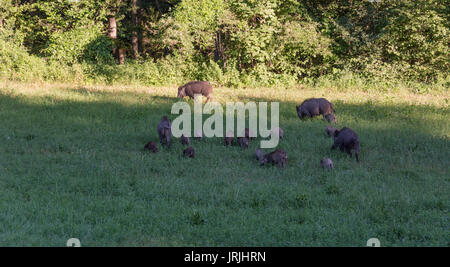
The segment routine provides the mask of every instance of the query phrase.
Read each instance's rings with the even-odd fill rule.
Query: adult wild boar
[[[324,98],[313,98],[305,100],[302,104],[296,106],[297,113],[300,119],[307,117],[311,118],[315,116],[322,115],[324,119],[327,119],[326,115],[331,114],[335,112],[333,105],[333,104]]]
[[[213,89],[210,83],[206,81],[192,81],[183,85],[178,88],[178,98],[184,98],[185,96],[189,96],[190,98],[194,98],[195,94],[200,94],[206,97],[208,97],[207,98],[206,102],[211,101],[212,97]]]
[[[352,154],[351,150],[354,150],[355,154],[356,161],[359,162],[358,153],[359,155],[359,140],[358,136],[352,129],[345,127],[340,130],[336,130],[334,133],[334,143],[331,149],[336,149],[334,148],[339,147],[341,151],[346,151],[350,156],[351,158]]]

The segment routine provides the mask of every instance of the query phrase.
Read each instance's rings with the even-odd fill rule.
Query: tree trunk
[[[125,49],[121,48],[117,49],[117,52],[118,50],[117,55],[118,61],[120,65],[123,64],[124,64],[125,56]]]
[[[108,34],[109,38],[113,39],[113,40],[117,39],[117,29],[116,18],[114,17],[109,17],[109,29]]]
[[[138,27],[139,29],[138,22],[138,15],[137,17],[138,11],[137,0],[131,0],[131,18],[133,26],[132,25],[133,29],[131,34],[131,38],[132,54],[134,59],[138,59],[139,55],[138,34]]]
[[[215,44],[214,59],[215,62],[222,61],[223,67],[224,68],[226,67],[226,63],[224,57],[224,50],[222,38],[222,34],[220,30],[216,32]]]
[[[160,4],[158,0],[155,0],[155,2],[158,12],[159,10],[160,16],[162,14],[162,10]]]
[[[142,55],[143,55],[144,50],[143,43],[143,32],[142,21],[143,11],[142,4],[142,0],[137,0],[138,10],[137,18],[138,32],[138,46],[139,54]]]
[[[114,17],[109,17],[109,22],[108,37],[112,40],[114,41],[114,46],[112,50],[112,53],[114,57],[119,63],[120,64],[122,64],[124,60],[122,58],[122,63],[119,62],[121,62],[120,57],[120,53],[119,49],[117,49],[115,41],[116,41],[117,37],[117,27],[116,18]]]

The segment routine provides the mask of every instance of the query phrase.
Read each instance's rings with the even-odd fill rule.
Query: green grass
[[[260,141],[253,141],[249,150],[224,146],[221,138],[192,140],[197,158],[187,159],[182,157],[182,146],[177,139],[170,150],[162,147],[157,155],[143,152],[144,143],[157,140],[156,126],[162,115],[169,114],[172,103],[176,102],[176,86],[155,88],[143,87],[88,87],[48,84],[31,85],[2,82],[0,88],[0,246],[65,246],[67,238],[80,238],[82,246],[364,246],[369,238],[379,238],[382,246],[449,246],[449,213],[450,119],[447,92],[421,95],[400,91],[384,93],[356,91],[343,92],[313,88],[281,89],[239,89],[215,88],[215,99],[223,103],[227,101],[280,101],[280,125],[286,133],[279,146],[287,151],[289,160],[285,170],[274,166],[259,166],[252,156]],[[333,141],[325,136],[326,123],[319,119],[299,121],[294,106],[311,96],[326,97],[335,103],[339,127],[349,126],[359,134],[361,145],[360,164],[342,152],[329,150]],[[331,172],[321,169],[318,162],[325,156],[332,158],[336,168]]]

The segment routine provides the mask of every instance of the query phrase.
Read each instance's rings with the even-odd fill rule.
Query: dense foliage
[[[449,46],[449,6],[443,1],[434,0],[400,1],[307,0],[303,1],[287,0],[123,0],[119,1],[71,0],[0,0],[0,75],[10,79],[74,80],[110,82],[135,81],[145,84],[159,84],[176,83],[191,79],[208,79],[227,86],[252,85],[296,84],[300,81],[316,81],[326,78],[338,79],[350,75],[370,81],[396,80],[448,84],[450,55]],[[111,17],[117,25],[117,37],[110,37]],[[125,63],[119,64],[117,50],[124,51]]]

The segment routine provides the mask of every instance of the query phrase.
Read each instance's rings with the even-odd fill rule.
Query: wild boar
[[[234,133],[232,131],[228,131],[225,136],[224,139],[225,146],[232,145],[234,141]]]
[[[190,98],[194,98],[195,94],[200,94],[206,97],[207,98],[206,102],[211,101],[212,97],[213,89],[210,83],[206,81],[192,81],[183,85],[178,88],[178,98],[184,98],[185,96],[189,96]]]
[[[171,123],[167,116],[163,116],[157,127],[157,129],[161,144],[162,146],[165,142],[170,149],[171,133]]]
[[[359,162],[359,156],[358,158],[359,150],[359,144],[360,146],[358,135],[352,130],[349,128],[345,127],[340,130],[335,131],[334,136],[334,143],[331,149],[336,149],[334,148],[339,147],[341,151],[346,151],[350,156],[351,158],[352,154],[351,150],[354,150],[356,161]]]
[[[280,149],[276,150],[263,156],[263,158],[261,161],[261,165],[265,165],[267,163],[277,164],[280,167],[284,168],[286,164],[287,160],[287,155],[285,151]]]
[[[145,150],[148,150],[153,153],[157,153],[158,151],[158,149],[156,143],[155,143],[152,141],[148,142],[144,147]]]
[[[238,137],[237,139],[237,143],[238,143],[240,147],[244,148],[248,148],[249,144],[249,139],[245,137]]]
[[[306,116],[307,117],[311,118],[315,116],[321,115],[325,118],[326,115],[331,114],[335,112],[335,111],[333,106],[334,105],[324,98],[312,98],[306,100],[300,105],[296,106],[297,113],[299,118],[303,120]]]
[[[261,162],[264,156],[262,151],[261,148],[258,148],[255,152],[254,157],[255,155],[255,159],[259,161],[260,162]]]
[[[328,158],[323,158],[320,162],[321,167],[324,168],[325,168],[331,171],[331,170],[335,168],[334,167],[332,160]]]
[[[181,143],[184,145],[189,145],[190,143],[190,139],[189,137],[185,137],[184,134],[182,134],[181,139]]]
[[[195,153],[193,147],[189,146],[191,147],[186,148],[183,152],[183,154],[186,158],[187,157],[193,158],[195,155]]]

